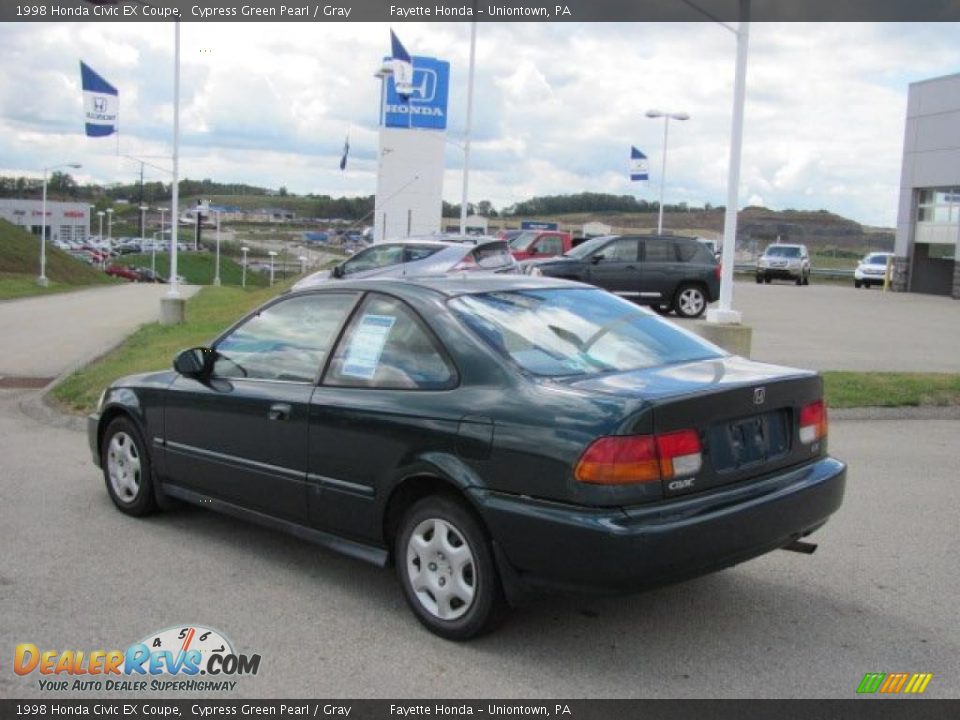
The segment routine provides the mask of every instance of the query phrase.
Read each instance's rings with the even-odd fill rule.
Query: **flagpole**
[[[470,157],[470,148],[472,125],[472,114],[474,79],[476,32],[477,24],[474,20],[471,24],[471,32],[469,62],[467,108],[464,149],[464,159],[462,189],[460,221],[460,234],[466,234],[467,203],[468,195]]]

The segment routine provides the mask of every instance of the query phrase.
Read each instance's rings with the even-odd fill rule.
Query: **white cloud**
[[[479,24],[470,198],[505,206],[534,195],[594,191],[657,197],[663,124],[643,117],[649,107],[688,111],[692,120],[670,125],[667,201],[724,204],[735,44],[730,33],[710,23],[638,24]],[[908,82],[952,71],[960,59],[955,26],[940,24],[788,24],[752,25],[741,187],[742,197],[776,208],[827,208],[870,224],[894,224]],[[336,195],[374,193],[378,83],[371,75],[389,46],[387,24],[183,23],[182,27],[182,175]],[[121,151],[140,156],[169,155],[172,117],[172,26],[160,24],[45,24],[0,25],[0,152],[6,172],[24,172],[71,159],[85,164],[79,176],[106,182],[132,179],[136,165],[114,158],[115,141],[86,139],[82,134],[78,60],[84,59],[121,89]],[[465,23],[409,24],[395,28],[410,51],[450,59],[452,72],[445,196],[458,202],[462,154],[453,144],[463,139],[469,26]],[[651,156],[651,183],[646,187],[627,182],[627,151],[632,143]],[[336,169],[346,129],[352,134],[349,171]]]

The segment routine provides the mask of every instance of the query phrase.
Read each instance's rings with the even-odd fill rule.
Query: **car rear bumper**
[[[758,276],[773,278],[788,279],[794,279],[801,276],[802,270],[801,268],[761,268],[756,271]]]
[[[592,509],[478,490],[471,493],[492,534],[509,596],[535,589],[546,589],[611,593],[629,592],[694,577],[742,562],[786,545],[823,525],[842,503],[847,466],[831,457],[754,481],[729,486],[713,492],[635,507]]]

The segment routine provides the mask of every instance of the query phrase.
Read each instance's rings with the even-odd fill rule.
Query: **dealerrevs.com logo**
[[[168,628],[149,635],[123,650],[67,650],[41,649],[33,643],[16,644],[14,656],[14,672],[21,676],[40,675],[37,679],[39,689],[45,691],[233,691],[238,683],[233,677],[257,674],[261,659],[259,654],[236,654],[230,641],[219,631],[197,625],[185,625]]]

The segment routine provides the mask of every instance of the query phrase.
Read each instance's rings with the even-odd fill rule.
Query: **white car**
[[[793,280],[798,285],[809,285],[810,263],[808,250],[804,244],[782,244],[778,243],[767,247],[763,254],[757,261],[756,276],[756,283],[768,283],[775,278]]]
[[[888,261],[892,258],[894,254],[889,252],[875,252],[867,254],[859,263],[854,273],[854,283],[856,288],[864,287],[868,288],[872,285],[883,285],[886,276]]]

